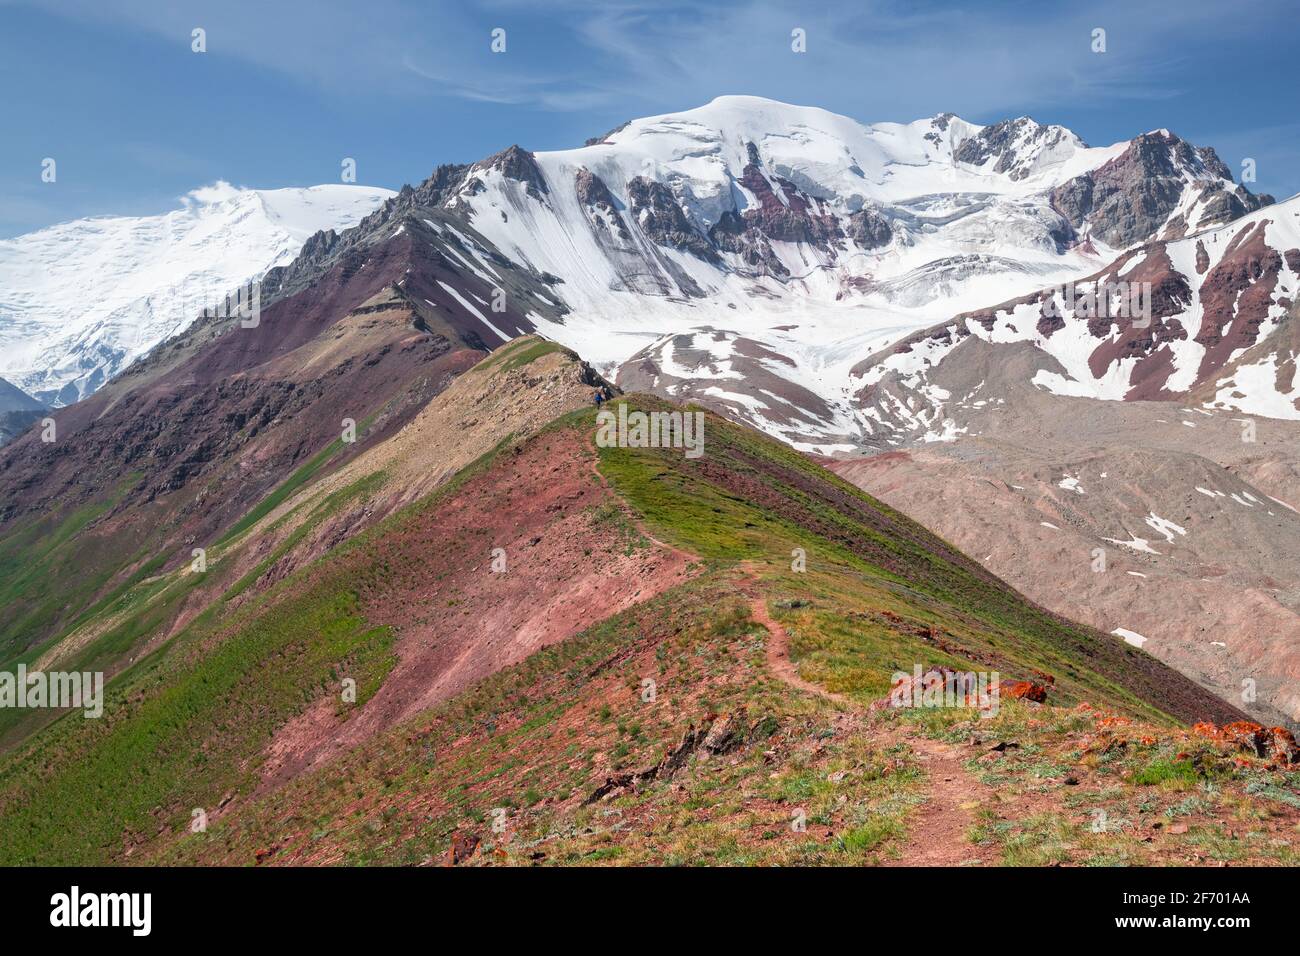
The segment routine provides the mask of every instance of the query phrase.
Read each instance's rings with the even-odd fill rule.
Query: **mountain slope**
[[[868,355],[952,316],[1088,275],[1133,246],[1185,235],[1271,203],[1238,185],[1215,153],[1160,130],[1103,148],[1090,147],[1069,130],[1020,118],[980,127],[947,113],[906,124],[864,124],[828,111],[733,95],[692,110],[635,120],[576,149],[538,154],[514,146],[476,163],[439,166],[420,186],[405,189],[350,230],[315,234],[294,263],[281,233],[251,235],[237,246],[262,260],[257,270],[228,268],[204,296],[224,293],[252,273],[274,265],[261,285],[264,302],[304,289],[327,267],[356,256],[350,268],[362,268],[366,247],[391,240],[410,242],[443,277],[415,283],[410,293],[489,347],[535,330],[584,353],[610,378],[626,367],[629,387],[667,390],[690,378],[689,395],[810,451],[846,452],[881,437],[855,398],[862,384],[852,371]],[[196,308],[179,321],[159,321],[129,350],[113,344],[122,324],[111,316],[75,326],[72,342],[46,347],[39,363],[71,390],[65,395],[22,374],[14,382],[55,405],[87,393],[154,343],[191,322]],[[183,262],[82,264],[122,286],[99,296],[109,310],[147,286],[152,311],[175,299],[157,290],[187,284],[190,245],[180,245]],[[192,201],[178,217],[203,223],[209,205],[242,229],[261,222],[272,193],[221,194],[219,203]],[[709,339],[713,364],[674,366],[665,344],[682,335]],[[744,367],[770,384],[752,387],[726,363]],[[40,304],[25,293],[15,306],[20,320]],[[76,304],[58,300],[45,310],[65,316]],[[9,271],[47,258],[28,256]]]
[[[138,613],[151,604],[189,600],[191,613],[178,625],[140,620],[142,657],[112,682],[100,722],[69,715],[40,732],[0,765],[0,841],[6,860],[50,862],[228,858],[247,862],[265,826],[274,831],[257,860],[286,849],[322,861],[345,846],[352,825],[319,788],[350,755],[408,747],[405,763],[509,768],[490,736],[516,724],[517,707],[477,709],[503,667],[526,699],[549,687],[557,667],[576,696],[588,733],[601,734],[600,701],[650,660],[660,660],[659,711],[632,733],[637,755],[653,742],[668,749],[686,725],[715,707],[747,705],[774,730],[797,727],[807,707],[753,655],[750,594],[787,620],[802,676],[865,705],[889,689],[892,672],[917,661],[1051,681],[1053,698],[1067,705],[1084,699],[1165,725],[1174,718],[1230,720],[1235,711],[1142,652],[1037,609],[941,540],[770,439],[710,416],[704,456],[692,461],[677,451],[591,447],[592,409],[574,410],[520,439],[508,439],[431,492],[372,522],[402,496],[408,471],[434,438],[470,433],[483,443],[509,426],[498,416],[467,424],[512,381],[529,397],[565,390],[574,406],[585,403],[590,373],[564,352],[526,339],[501,350],[429,402],[425,413],[354,461],[352,478],[253,508],[199,576],[177,567],[138,585],[122,607],[96,609],[90,617]],[[461,756],[423,757],[425,740],[408,722],[443,704],[463,710],[489,738],[485,751],[475,730]],[[629,747],[607,759],[580,748],[568,760],[548,762],[546,772],[564,775],[580,801],[632,755]],[[378,843],[363,859],[443,851],[447,832]],[[280,819],[285,798],[316,815],[325,843],[301,833],[299,813]],[[215,828],[186,838],[194,807],[206,808]],[[419,802],[401,802],[412,826],[423,827]],[[355,705],[338,697],[344,676],[356,681]],[[807,572],[790,571],[793,547],[806,550]],[[698,661],[705,673],[689,676],[668,661]],[[864,730],[854,747],[879,747]],[[454,799],[453,789],[439,785],[437,800]]]
[[[419,190],[467,223],[500,255],[562,280],[554,289],[564,317],[530,316],[533,328],[582,352],[628,387],[702,401],[809,451],[844,452],[878,440],[877,429],[857,406],[855,366],[874,351],[958,313],[1093,273],[1128,247],[1159,238],[1176,238],[1272,203],[1238,185],[1212,151],[1162,130],[1104,148],[1090,148],[1070,131],[1021,118],[981,128],[948,114],[908,124],[864,124],[824,111],[749,97],[723,97],[695,110],[635,120],[579,149],[535,154],[514,147],[472,166],[443,166]],[[673,351],[705,353],[704,361],[679,362]]]
[[[330,184],[303,189],[251,190],[219,183],[190,192],[178,210],[154,217],[102,217],[64,223],[0,243],[0,373],[48,405],[64,405],[83,399],[158,343],[180,332],[221,298],[271,268],[293,260],[305,240],[320,230],[351,227],[392,193],[386,189]]]
[[[190,562],[193,547],[209,547],[254,504],[345,461],[378,437],[397,429],[483,354],[482,340],[461,319],[402,289],[405,282],[457,276],[424,259],[422,247],[405,234],[376,240],[359,257],[344,256],[319,270],[310,285],[265,296],[259,324],[246,329],[236,317],[209,317],[162,345],[93,397],[55,412],[55,440],[47,443],[31,431],[0,450],[0,561],[9,572],[0,591],[11,613],[0,624],[0,661],[34,653],[76,621],[81,612],[143,576]]]
[[[1056,394],[1130,400],[1197,401],[1205,407],[1300,420],[1300,388],[1294,380],[1296,357],[1292,315],[1300,285],[1300,196],[1211,230],[1174,241],[1150,243],[1125,253],[1104,269],[1065,287],[1047,289],[985,309],[959,315],[955,320],[916,334],[863,360],[853,370],[861,417],[878,446],[898,445],[946,418],[962,429],[964,417],[946,389],[934,387],[935,369],[948,366],[960,378],[962,365],[981,351],[965,343],[974,338],[1007,352],[1020,342],[1032,345],[1039,355],[1029,372],[1033,384]],[[1102,304],[1106,296],[1114,303],[1131,288],[1149,302],[1149,315]]]
[[[4,379],[0,378],[0,445],[7,443],[23,431],[46,410],[46,406],[20,390]]]
[[[1300,727],[1300,701],[1295,691],[1300,666],[1294,636],[1300,632],[1300,555],[1294,545],[1300,521],[1300,423],[1260,419],[1159,402],[1109,402],[1047,393],[1028,384],[1034,357],[1030,345],[993,347],[975,339],[962,366],[939,367],[931,381],[960,400],[948,405],[958,435],[951,441],[909,445],[870,457],[827,462],[832,469],[964,549],[1029,597],[1064,615],[1138,645],[1263,721]]]

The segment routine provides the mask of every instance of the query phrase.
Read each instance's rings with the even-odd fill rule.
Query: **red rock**
[[[1223,735],[1217,725],[1211,722],[1206,722],[1198,722],[1190,729],[1193,735],[1202,737],[1213,740],[1223,740]]]
[[[453,835],[449,855],[449,865],[456,865],[470,858],[477,849],[480,843],[480,839],[476,834],[465,831],[456,831]]]
[[[1300,762],[1300,749],[1294,736],[1291,732],[1281,727],[1274,727],[1265,731],[1265,749],[1269,756],[1284,764],[1294,764]]]
[[[1039,703],[1046,703],[1048,688],[1044,685],[1029,681],[1002,681],[999,688],[999,694],[1002,699],[1023,699]]]
[[[255,861],[259,865],[276,853],[280,850],[280,845],[273,845],[268,848],[259,849],[255,851]]]
[[[1253,753],[1257,756],[1265,756],[1265,742],[1269,734],[1260,724],[1250,721],[1237,721],[1223,726],[1222,731],[1223,739],[1230,741],[1241,749]]]

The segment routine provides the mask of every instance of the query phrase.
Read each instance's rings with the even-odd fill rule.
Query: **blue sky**
[[[1022,115],[1069,126],[1092,144],[1106,144],[1161,126],[1216,149],[1239,176],[1243,157],[1256,160],[1259,190],[1285,197],[1300,191],[1300,118],[1296,114],[1295,54],[1300,0],[1056,3],[1044,0],[749,2],[440,2],[413,0],[0,0],[0,237],[85,215],[162,213],[189,189],[217,180],[265,188],[338,181],[341,159],[356,158],[359,182],[394,188],[423,179],[439,162],[471,161],[515,142],[532,149],[571,147],[632,117],[690,108],[722,94],[752,94],[831,109],[867,122],[913,119],[949,110],[977,123]],[[790,52],[790,30],[807,30],[807,54]],[[206,29],[208,53],[191,53],[191,30]],[[40,182],[44,157],[58,161],[56,183]],[[490,52],[490,32],[506,29],[506,53]],[[1091,52],[1091,33],[1106,29],[1106,53]]]

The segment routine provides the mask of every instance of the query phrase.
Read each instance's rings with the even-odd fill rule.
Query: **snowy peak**
[[[1122,254],[1103,269],[1066,286],[1049,288],[991,307],[960,315],[954,321],[915,334],[853,368],[854,396],[866,430],[881,445],[895,445],[926,435],[938,421],[952,420],[954,430],[961,428],[962,411],[941,382],[984,380],[984,371],[973,371],[995,354],[1009,386],[1032,386],[1058,395],[1101,399],[1176,401],[1203,409],[1300,421],[1300,338],[1296,322],[1300,290],[1300,196],[1179,240],[1152,242]],[[981,394],[987,402],[997,391],[991,387]]]
[[[1267,203],[1238,186],[1214,153],[1160,132],[1098,149],[1063,127],[1020,117],[983,126],[946,113],[908,123],[865,124],[821,109],[744,96],[726,96],[694,109],[632,120],[576,149],[532,153],[516,145],[474,164],[442,166],[370,217],[385,228],[400,209],[435,209],[494,258],[514,264],[529,298],[519,305],[521,324],[583,352],[605,372],[714,400],[800,447],[839,450],[877,428],[860,406],[861,379],[850,372],[869,354],[958,316],[1095,274],[1108,262],[1155,239],[1170,239]],[[736,352],[730,369],[695,359],[726,348]],[[771,364],[767,353],[787,355],[795,365]]]
[[[1026,117],[983,128],[948,113],[907,124],[889,123],[870,125],[817,108],[796,106],[756,97],[724,96],[693,110],[634,120],[579,150],[538,155],[544,167],[552,156],[557,162],[589,166],[615,189],[638,175],[691,186],[704,227],[714,225],[721,214],[709,200],[726,197],[728,180],[739,180],[752,161],[751,146],[764,166],[797,182],[801,189],[820,198],[837,198],[852,209],[867,201],[894,201],[934,192],[952,191],[954,185],[981,191],[1017,191],[1021,181],[1062,172],[1050,185],[1110,158],[1107,151],[1092,151],[1074,134],[1060,126],[1041,126]]]
[[[1016,182],[1051,174],[1090,148],[1080,138],[1068,129],[1057,125],[1043,126],[1026,116],[1011,120],[1005,120],[983,128],[962,140],[953,157],[954,161],[991,170]]]
[[[1077,237],[1097,237],[1113,248],[1124,248],[1153,238],[1174,239],[1211,226],[1224,223],[1273,203],[1273,196],[1255,195],[1234,181],[1232,173],[1211,147],[1196,147],[1164,129],[1136,136],[1119,155],[1053,189],[1050,203],[1067,221]]]
[[[349,228],[392,193],[387,190],[345,185],[326,185],[302,189],[252,190],[220,182],[187,193],[176,210],[153,217],[104,217],[64,223],[0,243],[0,373],[33,396],[53,405],[69,404],[91,394],[125,366],[159,342],[183,330],[209,305],[239,286],[294,258],[306,239],[322,228]]]

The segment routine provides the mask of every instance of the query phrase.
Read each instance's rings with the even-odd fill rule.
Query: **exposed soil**
[[[829,463],[837,473],[919,521],[984,564],[1032,600],[1108,634],[1121,627],[1147,638],[1141,648],[1266,723],[1300,722],[1300,659],[1291,637],[1300,625],[1299,564],[1294,543],[1300,520],[1292,506],[1300,496],[1300,425],[1259,419],[1257,442],[1243,442],[1239,416],[1147,402],[1104,402],[1013,390],[1013,402],[968,411],[969,433],[954,443],[912,448],[908,454]],[[1241,690],[1246,677],[1257,687],[1256,700],[1243,706]],[[1189,696],[1181,717],[1195,722],[1195,703]],[[1154,516],[1175,523],[1180,530],[1159,531]],[[938,383],[958,395],[970,391],[942,378]],[[1131,669],[1148,666],[1135,656]],[[1100,552],[1106,564],[1093,566]]]
[[[992,849],[971,843],[967,835],[975,822],[974,810],[977,806],[993,801],[995,796],[989,787],[975,779],[963,766],[959,748],[912,733],[905,738],[925,767],[928,779],[928,798],[909,827],[909,837],[900,859],[886,863],[885,866],[948,866],[985,865],[994,862]]]
[[[358,588],[367,620],[395,628],[397,662],[373,698],[340,721],[334,697],[323,698],[275,736],[263,768],[264,785],[272,785],[332,757],[408,717],[452,697],[475,682],[678,583],[686,576],[687,555],[658,547],[640,535],[609,491],[592,479],[589,454],[577,436],[566,431],[535,440],[504,464],[466,483],[443,507],[426,511],[399,534],[384,538],[391,575],[379,588]],[[504,549],[506,572],[493,572],[492,550]]]

